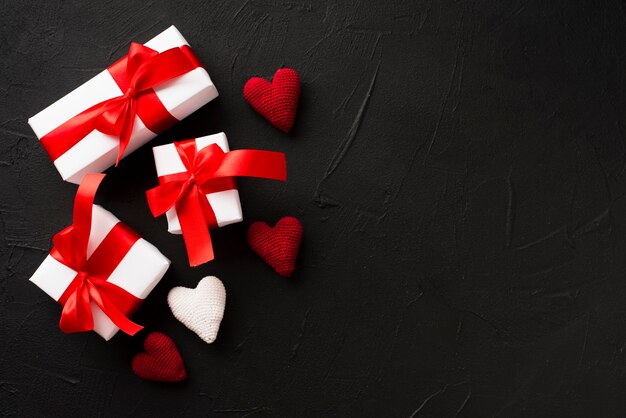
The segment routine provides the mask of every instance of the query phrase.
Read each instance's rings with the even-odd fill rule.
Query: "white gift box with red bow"
[[[106,69],[56,102],[29,119],[29,123],[39,140],[62,124],[89,108],[101,102],[124,94],[109,71]],[[64,180],[79,184],[84,174],[101,172],[116,163],[119,141],[118,137],[93,130],[72,147],[54,160],[54,164]],[[170,115],[180,121],[219,95],[205,68],[199,67],[189,72],[160,84],[153,89],[156,95]],[[189,45],[185,39],[175,27],[172,26],[144,44],[158,53],[169,49]],[[155,137],[156,133],[147,128],[143,121],[137,116],[135,120],[129,144],[123,155],[128,155]]]
[[[161,279],[169,267],[170,261],[154,246],[140,237],[133,245],[107,279],[107,281],[120,287],[139,299],[145,299]],[[49,254],[30,279],[30,280],[57,302],[77,275],[76,271],[60,262]],[[93,205],[92,220],[92,225],[87,248],[87,257],[91,256],[109,233],[120,221],[110,212],[97,205]],[[99,307],[92,300],[90,304],[94,322],[94,331],[108,341],[120,330]]]
[[[230,189],[226,190],[207,194],[206,197],[215,215],[217,222],[217,226],[222,227],[234,223],[241,222],[243,218],[238,189]],[[182,173],[187,171],[177,151],[174,143],[153,147],[153,152],[156,166],[157,176],[160,177],[178,173]],[[217,134],[196,138],[188,141],[195,141],[197,152],[212,144],[216,144],[225,152],[229,152],[229,147],[226,135],[222,132]],[[172,207],[166,214],[168,225],[168,231],[173,234],[182,234],[180,223],[175,207]]]

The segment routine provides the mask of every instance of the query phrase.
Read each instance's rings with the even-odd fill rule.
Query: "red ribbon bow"
[[[286,161],[283,153],[255,150],[237,150],[226,153],[216,144],[209,145],[198,152],[196,146],[195,139],[174,144],[187,171],[159,177],[160,185],[146,192],[149,206],[154,216],[160,216],[175,206],[180,223],[191,266],[196,266],[212,260],[214,256],[209,229],[218,225],[215,214],[206,197],[207,194],[236,188],[233,177],[240,176],[254,177],[286,181]]]
[[[201,65],[188,46],[173,48],[160,53],[140,44],[132,43],[128,55],[107,69],[124,94],[102,101],[80,113],[59,126],[41,138],[41,143],[54,161],[95,129],[105,134],[119,137],[120,142],[116,164],[120,161],[130,141],[136,116],[139,115],[146,126],[155,133],[160,133],[177,122],[160,101],[153,89],[158,85],[193,70]]]
[[[111,320],[119,328],[127,334],[133,335],[143,328],[126,317],[140,305],[141,300],[120,287],[106,280],[139,238],[135,232],[120,222],[109,233],[91,256],[87,258],[88,243],[91,229],[93,201],[98,187],[105,174],[88,174],[84,178],[76,194],[72,225],[53,236],[54,247],[50,254],[54,258],[78,273],[59,299],[63,307],[60,323],[61,330],[66,333],[80,332],[93,330],[94,322],[90,303],[94,302]]]

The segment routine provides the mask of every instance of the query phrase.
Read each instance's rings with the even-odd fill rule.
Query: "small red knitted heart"
[[[146,338],[144,342],[144,351],[135,355],[132,362],[132,369],[135,374],[143,379],[164,382],[180,382],[186,378],[186,370],[181,356],[176,346],[171,338],[164,334],[157,332],[152,332]]]
[[[274,227],[272,228],[264,222],[255,222],[249,226],[247,236],[248,242],[252,249],[279,274],[285,277],[289,277],[293,272],[295,268],[295,261],[297,256],[303,233],[303,227],[299,220],[293,217],[284,217],[278,221]]]
[[[271,83],[265,79],[256,77],[248,80],[244,87],[244,96],[246,100],[254,109],[276,127],[286,133],[290,131],[294,123],[300,92],[300,80],[298,75],[295,70],[287,68],[277,70]]]

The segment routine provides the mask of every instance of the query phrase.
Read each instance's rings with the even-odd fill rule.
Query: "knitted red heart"
[[[180,382],[186,378],[186,371],[180,354],[172,339],[166,335],[158,332],[152,332],[146,338],[144,342],[144,348],[145,352],[141,352],[135,355],[132,362],[132,369],[135,374],[143,379],[164,382]]]
[[[290,131],[294,123],[300,92],[300,80],[298,75],[295,70],[287,68],[277,70],[271,83],[263,78],[252,78],[247,81],[244,87],[244,96],[246,100],[254,109],[276,127],[286,133]]]
[[[293,217],[284,217],[278,221],[274,227],[272,228],[263,222],[255,222],[249,226],[247,236],[248,242],[252,249],[266,262],[278,272],[281,276],[288,277],[292,274],[295,268],[295,263],[302,237],[303,231],[303,227],[299,220]]]

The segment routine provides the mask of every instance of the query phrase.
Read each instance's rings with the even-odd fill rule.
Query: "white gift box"
[[[239,195],[237,189],[232,189],[208,194],[205,196],[214,211],[218,226],[221,227],[234,223],[241,222],[243,218]],[[187,171],[173,143],[159,146],[153,148],[154,157],[158,177],[179,173]],[[216,144],[225,152],[229,152],[228,142],[225,134],[223,132],[217,134],[201,137],[195,139],[196,145],[198,151],[212,144]],[[175,206],[166,212],[168,224],[168,231],[173,234],[181,234],[182,232]]]
[[[124,94],[107,69],[48,107],[29,119],[29,124],[39,139],[60,125],[90,107],[105,100]],[[102,172],[116,162],[119,144],[119,138],[94,130],[66,152],[55,160],[54,164],[64,180],[78,184],[86,173]],[[205,69],[200,67],[159,85],[154,90],[159,99],[170,114],[178,120],[183,119],[218,96],[218,92]],[[188,44],[176,28],[172,26],[144,45],[159,52]],[[124,154],[125,157],[155,137],[157,133],[150,131],[138,116],[135,121],[130,142]]]
[[[155,247],[140,237],[110,275],[108,281],[122,288],[139,299],[145,299],[161,279],[170,265],[170,261]],[[49,255],[29,280],[35,284],[57,302],[78,273]],[[87,257],[90,257],[107,235],[119,221],[113,214],[98,205],[94,205],[92,215],[92,227],[88,243]],[[120,330],[94,302],[90,302],[94,320],[94,331],[108,341]]]

